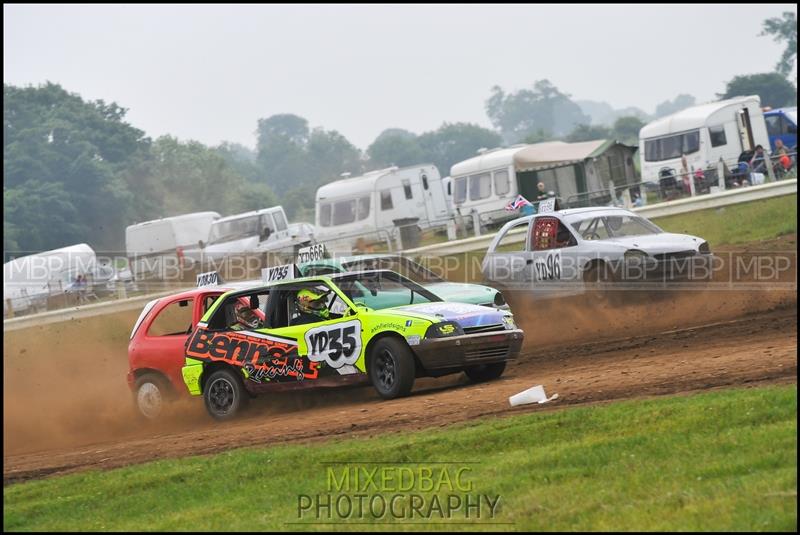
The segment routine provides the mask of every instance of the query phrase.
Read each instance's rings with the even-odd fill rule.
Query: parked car
[[[265,252],[287,251],[293,253],[300,247],[312,243],[314,230],[312,225],[305,223],[289,224],[281,205],[234,215],[218,219],[211,225],[207,243],[200,243],[204,261],[219,261],[233,255],[257,254]]]

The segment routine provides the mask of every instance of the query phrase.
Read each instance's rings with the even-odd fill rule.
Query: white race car
[[[482,265],[485,280],[504,286],[538,290],[582,290],[591,285],[624,282],[628,288],[633,283],[643,283],[697,280],[709,280],[713,270],[713,257],[708,243],[700,237],[682,234],[667,233],[648,220],[628,210],[609,207],[590,207],[547,212],[515,219],[502,227],[490,245]]]

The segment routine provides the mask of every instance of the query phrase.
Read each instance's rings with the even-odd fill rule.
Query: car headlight
[[[710,247],[708,243],[709,242],[703,242],[699,247],[698,252],[701,254],[711,254]]]
[[[495,295],[494,298],[494,304],[495,306],[500,307],[506,304],[506,302],[501,292],[498,291]]]
[[[505,329],[510,330],[512,330],[516,328],[516,326],[512,315],[508,315],[503,317],[503,322]]]
[[[459,324],[453,321],[443,321],[445,322],[436,323],[429,326],[425,334],[425,338],[439,338],[463,335],[464,331]]]

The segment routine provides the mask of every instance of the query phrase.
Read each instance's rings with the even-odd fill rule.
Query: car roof
[[[616,211],[636,215],[629,210],[620,207],[604,206],[595,206],[593,207],[588,207],[564,209],[540,214],[534,214],[517,218],[508,223],[510,223],[533,219],[533,217],[555,215],[565,217],[583,214],[589,214],[593,212],[609,212]]]

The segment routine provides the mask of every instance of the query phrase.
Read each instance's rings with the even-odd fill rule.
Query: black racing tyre
[[[136,379],[134,391],[134,400],[139,414],[147,420],[153,421],[158,419],[166,411],[166,407],[172,400],[174,394],[168,380],[160,374],[151,372],[142,375]]]
[[[464,372],[471,381],[476,382],[481,382],[493,380],[498,378],[503,374],[506,367],[506,361],[501,362],[472,366],[465,368]]]
[[[386,337],[377,341],[370,351],[368,366],[368,371],[371,382],[380,396],[385,399],[392,399],[405,396],[411,392],[415,377],[415,362],[411,351],[405,342],[391,337]]]
[[[208,413],[215,419],[221,421],[231,420],[237,416],[247,403],[249,399],[242,380],[241,374],[230,368],[221,368],[211,373],[204,385],[203,398]]]

